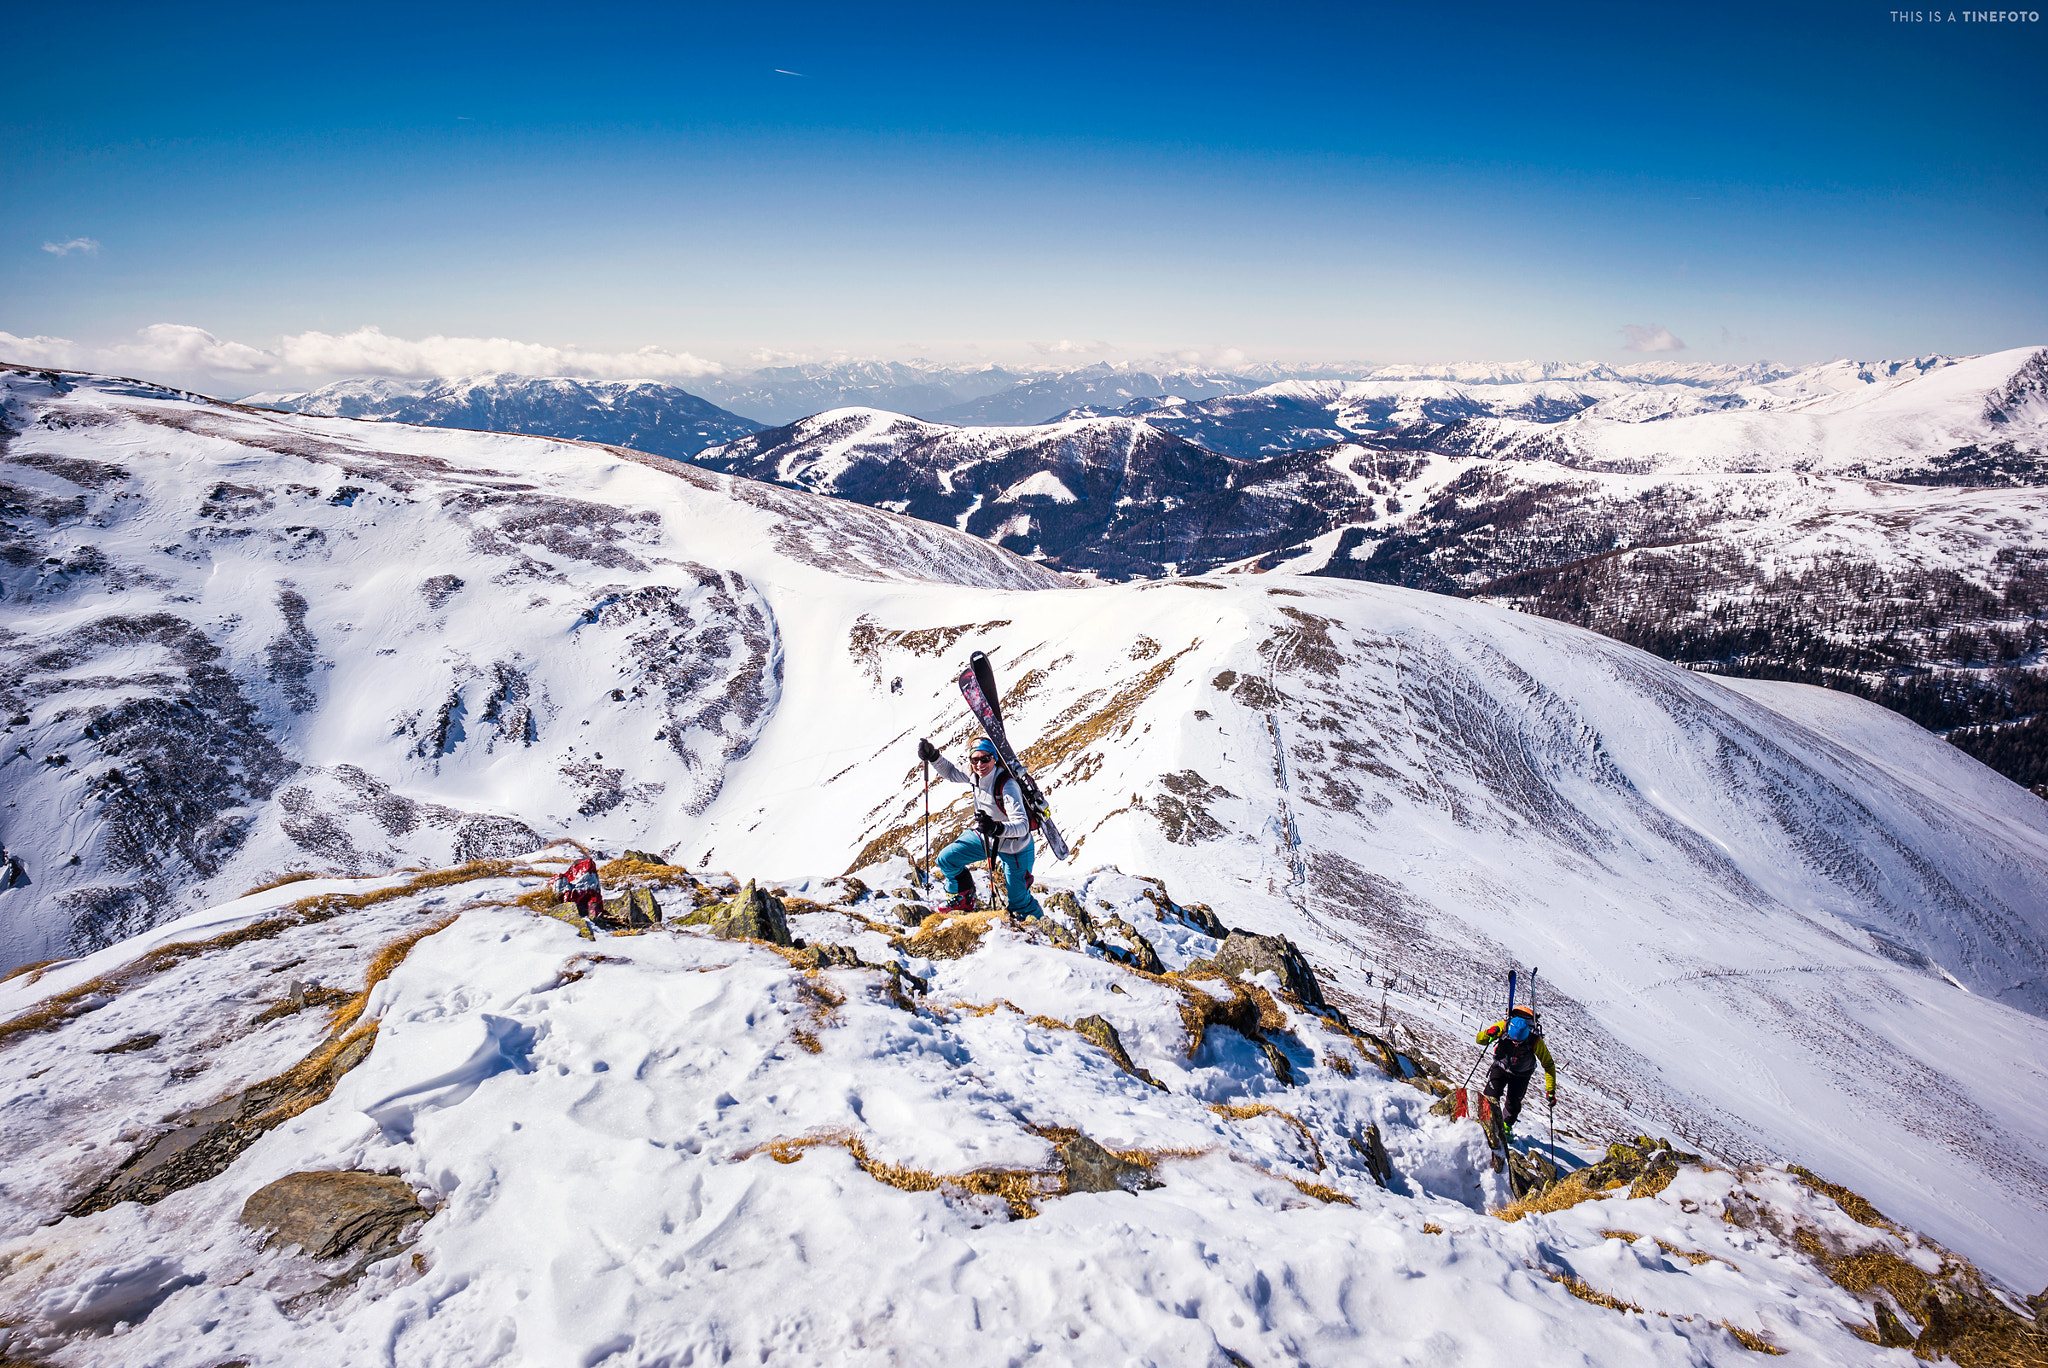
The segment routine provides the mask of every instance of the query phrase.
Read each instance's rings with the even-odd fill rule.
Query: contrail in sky
[[[805,74],[778,68],[772,70],[777,74],[782,74],[794,76],[803,77]]]

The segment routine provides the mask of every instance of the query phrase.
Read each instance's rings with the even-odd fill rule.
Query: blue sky
[[[459,369],[503,353],[604,373],[751,365],[755,356],[855,354],[1033,362],[1170,355],[1288,360],[1630,359],[1624,326],[1684,342],[1683,361],[1983,352],[2048,341],[2048,24],[1899,21],[1885,7],[1089,6],[533,6],[486,8],[213,6],[176,14],[122,3],[53,15],[0,91],[6,161],[0,210],[0,352],[113,362],[234,392],[341,369]]]

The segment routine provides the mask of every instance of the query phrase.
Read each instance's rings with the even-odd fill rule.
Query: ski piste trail
[[[689,868],[817,892],[895,825],[916,845],[918,735],[957,752],[971,731],[952,679],[969,648],[992,646],[1010,734],[1025,747],[1102,725],[1035,769],[1077,853],[1044,880],[1120,910],[1175,968],[1215,943],[1156,914],[1136,875],[1251,931],[1292,936],[1336,1001],[1366,1002],[1365,971],[1402,973],[1395,1014],[1456,1075],[1508,964],[1542,964],[1565,1120],[1589,1134],[1675,1133],[1709,1155],[1806,1163],[2023,1289],[2045,1274],[2042,955],[2048,835],[2039,802],[1893,714],[1823,690],[1703,679],[1591,634],[1484,605],[1344,582],[1248,576],[1078,589],[945,530],[570,443],[234,414],[102,385],[109,423],[37,434],[52,454],[127,462],[126,496],[88,536],[169,583],[10,598],[10,626],[33,644],[101,612],[178,598],[248,624],[229,656],[262,657],[287,575],[328,658],[301,713],[250,668],[247,685],[304,779],[353,764],[413,798],[501,813],[604,849],[666,849]],[[1868,1362],[1875,1351],[1839,1328],[1855,1300],[1712,1215],[1719,1197],[1689,1188],[1499,1224],[1477,1129],[1437,1122],[1416,1088],[1323,1065],[1344,1044],[1300,1020],[1302,1088],[1281,1089],[1250,1042],[1185,1057],[1177,1008],[1129,970],[997,927],[969,957],[908,965],[931,980],[925,1014],[877,1001],[876,973],[853,969],[819,1055],[790,1047],[789,1018],[817,1007],[780,956],[680,932],[582,942],[564,924],[478,903],[534,888],[561,863],[534,862],[532,877],[381,903],[373,914],[211,954],[0,1050],[10,1148],[0,1318],[127,1331],[72,1342],[78,1361],[204,1363],[333,1351],[347,1361],[682,1362],[692,1352],[1000,1361],[1035,1344],[1053,1361],[1387,1361],[1735,1361],[1725,1319],[1825,1361]],[[507,553],[452,516],[452,486],[491,477],[644,515],[620,535],[657,580],[700,566],[767,624],[750,745],[650,746],[663,714],[607,699],[633,636],[607,617],[634,575],[544,540]],[[378,990],[378,1045],[326,1102],[265,1136],[225,1176],[156,1203],[39,1225],[170,1116],[276,1072],[318,1041],[316,1013],[247,1028],[282,974],[351,988],[377,944],[465,906]],[[241,1199],[274,1175],[338,1166],[398,1171],[439,1202],[413,1270],[387,1269],[340,1313],[292,1321],[269,1291],[299,1275],[233,1224]],[[1061,1197],[1024,1222],[955,1195],[890,1189],[826,1143],[787,1163],[753,1146],[848,1131],[879,1161],[941,1174],[1044,1164],[1048,1142],[1026,1125],[1074,1126],[1108,1146],[1197,1152],[1160,1164],[1161,1190]],[[233,886],[306,857],[272,804],[198,913],[0,990],[7,1018],[168,940],[212,934],[328,886],[315,881],[236,901]],[[213,541],[196,570],[157,554],[228,472],[249,487],[303,484],[320,496],[247,518],[261,532],[331,518],[330,549],[277,564],[276,537]],[[518,659],[538,699],[536,744],[486,746],[483,731],[429,757],[390,718],[456,698],[480,719],[493,656]],[[248,435],[408,460],[414,485],[370,516],[327,501],[346,476],[330,458],[249,445]],[[556,744],[623,771],[620,802],[580,817]],[[1073,1034],[1031,1024],[1105,1015],[1162,1095]],[[796,917],[798,934],[890,958],[880,934],[838,910]],[[1378,1121],[1400,1178],[1381,1196],[1342,1139]],[[1275,882],[1271,820],[1287,810],[1300,829],[1301,882]],[[1544,1267],[1673,1317],[1627,1315],[1568,1296]],[[69,812],[68,777],[37,770],[9,798]],[[1772,1198],[1837,1221],[1771,1171],[1681,1179],[1771,1185]],[[1599,1233],[1611,1227],[1727,1258],[1693,1265]],[[426,828],[391,838],[392,861],[447,859]],[[1257,1101],[1299,1117],[1317,1144],[1280,1118],[1208,1110]],[[466,580],[438,606],[414,588],[433,572]],[[1288,1177],[1346,1193],[1357,1208],[1305,1194]],[[524,556],[557,577],[495,578]],[[153,1051],[89,1053],[155,1031]],[[120,416],[130,406],[176,416],[182,428]],[[772,1291],[733,1298],[736,1273]]]

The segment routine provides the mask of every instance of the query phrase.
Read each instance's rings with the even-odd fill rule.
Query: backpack
[[[1016,782],[1021,796],[1026,795],[1025,786],[999,760],[994,768],[1001,777],[993,784],[992,793],[995,804],[1002,813],[1007,824],[1007,806],[1003,799],[1002,790],[1003,782]],[[1043,812],[1035,809],[1027,795],[1023,800],[1031,834],[1035,835],[1040,830]]]
[[[600,877],[593,861],[586,856],[573,864],[557,878],[557,888],[563,892],[585,892],[592,893],[601,891]]]

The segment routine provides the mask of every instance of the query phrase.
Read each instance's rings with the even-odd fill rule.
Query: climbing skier
[[[991,842],[1004,875],[1007,906],[1012,916],[1038,917],[1043,912],[1030,890],[1035,850],[1030,822],[1019,783],[1001,765],[995,745],[985,737],[976,741],[968,754],[968,772],[962,772],[926,739],[919,740],[919,758],[932,765],[943,779],[970,785],[974,789],[975,830],[963,834],[942,851],[935,862],[951,898],[941,909],[947,911],[971,911],[976,903],[971,879],[964,874],[970,866],[986,860]]]
[[[1557,1084],[1554,1064],[1535,1013],[1525,1005],[1512,1008],[1507,1017],[1480,1030],[1475,1041],[1481,1046],[1495,1044],[1494,1057],[1482,1091],[1498,1103],[1504,1100],[1503,1119],[1510,1130],[1520,1113],[1523,1098],[1539,1061],[1546,1073],[1546,1099],[1554,1103]]]
[[[586,855],[572,864],[554,880],[554,891],[558,897],[575,905],[579,914],[586,919],[594,919],[602,915],[602,896],[599,872],[593,859]]]

